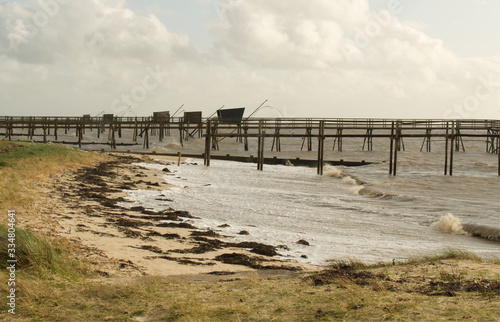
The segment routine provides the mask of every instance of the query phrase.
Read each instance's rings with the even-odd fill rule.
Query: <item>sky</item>
[[[453,119],[500,119],[500,0],[156,0],[0,0],[0,116],[76,116],[112,113],[118,116],[149,116],[155,111],[178,111],[177,117],[185,111],[202,111],[204,116],[209,116],[220,108],[246,107],[246,117],[262,106],[253,116],[264,117]]]

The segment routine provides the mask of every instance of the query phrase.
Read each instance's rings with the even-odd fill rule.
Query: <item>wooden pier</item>
[[[398,152],[405,149],[404,138],[418,138],[422,140],[420,151],[431,152],[433,143],[438,139],[445,142],[444,165],[444,175],[453,175],[454,154],[460,151],[465,151],[464,139],[475,139],[484,140],[485,152],[498,155],[498,173],[500,177],[500,120],[422,120],[356,119],[248,118],[239,119],[232,122],[216,118],[203,118],[199,117],[192,118],[124,117],[114,117],[108,114],[101,117],[24,117],[0,116],[0,134],[6,140],[25,140],[71,144],[81,147],[88,144],[105,144],[116,150],[118,146],[141,145],[143,149],[150,149],[150,140],[155,139],[161,142],[167,136],[177,135],[181,145],[193,138],[205,138],[203,158],[205,165],[209,167],[213,150],[220,150],[222,140],[233,137],[244,146],[245,151],[249,151],[249,139],[257,142],[256,161],[258,170],[263,170],[265,150],[265,141],[272,140],[271,151],[283,152],[282,138],[293,138],[302,142],[300,150],[312,151],[315,138],[317,142],[317,167],[319,175],[323,174],[324,156],[326,150],[343,152],[346,139],[362,139],[360,150],[372,151],[377,148],[374,144],[374,140],[387,139],[387,145],[380,148],[389,149],[389,173],[396,176],[398,168]],[[87,139],[87,133],[96,131],[98,142]],[[61,141],[62,132],[66,136],[71,135],[75,140]],[[325,143],[330,140],[330,146]],[[126,133],[130,137],[123,137]],[[137,142],[140,137],[142,142]]]

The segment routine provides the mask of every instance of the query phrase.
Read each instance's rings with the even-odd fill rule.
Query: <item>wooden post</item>
[[[335,151],[335,146],[336,144],[338,148],[338,152],[342,152],[342,139],[343,129],[341,128],[337,128],[336,135],[336,137],[333,144],[333,151]]]
[[[205,150],[204,161],[204,165],[208,167],[210,166],[210,157],[211,148],[210,150],[211,138],[211,122],[209,119],[207,122],[206,136],[205,139]]]
[[[257,170],[260,170],[260,163],[261,155],[260,157],[261,149],[261,135],[260,133],[258,137],[257,154]]]
[[[319,125],[318,146],[318,155],[317,174],[319,175],[323,175],[324,152],[324,139],[325,141],[324,130],[325,123],[324,121],[320,121]]]
[[[258,146],[257,166],[257,170],[263,171],[264,155],[264,143],[265,131],[263,131],[263,125],[262,121],[259,121],[259,127]]]
[[[275,134],[273,139],[272,148],[271,146],[271,151],[273,151],[276,144],[276,150],[277,152],[281,152],[280,134],[280,129],[278,128],[275,129]]]
[[[180,121],[178,124],[179,125],[180,139],[180,144],[183,148],[183,125]]]
[[[158,124],[159,128],[159,142],[162,142],[163,140],[164,134],[164,130],[163,126],[164,123],[160,121],[159,126]]]
[[[76,125],[76,136],[78,141],[77,142],[80,149],[81,147],[81,143],[80,130],[80,126],[78,125]]]
[[[454,148],[454,144],[455,136],[454,138],[455,132],[455,125],[453,120],[452,122],[451,133],[450,156],[449,175],[452,176],[453,174],[453,166]]]
[[[393,174],[395,177],[397,174],[397,159],[398,151],[400,148],[400,125],[398,120],[396,123],[396,130],[395,134],[396,134],[395,140],[394,153]]]
[[[265,148],[264,150],[265,142],[265,135],[266,135],[265,131],[263,131],[261,137],[261,147],[260,145],[261,150],[260,155],[260,171],[263,171],[264,161],[264,154]]]
[[[145,128],[143,148],[149,149],[149,125],[146,125]]]
[[[392,122],[391,132],[390,139],[390,164],[389,174],[392,175],[393,173],[393,155],[394,137],[394,122]]]
[[[249,151],[248,138],[248,126],[245,126],[244,129],[244,149],[245,151]]]
[[[108,140],[110,140],[110,146],[112,149],[116,149],[116,143],[115,138],[116,140],[115,133],[115,129],[113,124],[111,124],[110,127],[109,132],[109,136]]]
[[[308,151],[312,151],[312,129],[310,126],[307,130],[307,139],[308,147]]]
[[[213,121],[211,124],[211,131],[212,139],[211,141],[212,149],[219,151],[219,139],[216,135],[218,134],[218,123],[217,121]]]
[[[432,131],[430,127],[426,129],[426,135],[422,143],[422,145],[420,151],[421,153],[423,150],[424,145],[426,145],[426,152],[431,152],[431,131]]]
[[[54,135],[56,142],[58,138],[58,132],[57,134],[58,128],[58,121],[57,118],[54,126]]]
[[[178,155],[178,165],[179,167],[181,163],[182,153],[182,152],[179,152]]]
[[[448,167],[448,155],[449,137],[449,122],[446,122],[446,126],[445,143],[445,160],[444,175],[447,175]]]
[[[13,128],[13,123],[12,118],[10,122],[6,122],[6,138],[8,133],[8,140],[10,141],[12,140]]]
[[[368,151],[372,151],[373,147],[373,128],[368,128],[364,139],[362,150],[365,150],[365,146],[366,146]]]

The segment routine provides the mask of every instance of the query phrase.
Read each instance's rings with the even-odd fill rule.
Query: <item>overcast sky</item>
[[[93,0],[0,0],[0,115],[73,115],[111,113],[120,116],[149,116],[154,111],[176,111],[182,104],[185,111],[203,111],[207,117],[220,107],[247,107],[246,116],[266,100],[265,107],[255,116],[316,117],[418,118],[500,118],[500,0]]]

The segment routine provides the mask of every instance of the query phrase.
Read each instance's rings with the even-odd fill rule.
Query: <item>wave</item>
[[[398,199],[403,201],[407,201],[414,200],[413,198],[402,196],[401,195],[383,192],[370,187],[367,187],[368,183],[362,180],[355,177],[349,175],[342,170],[344,169],[340,167],[330,166],[326,166],[325,169],[325,175],[334,178],[341,179],[343,183],[349,184],[355,186],[350,189],[351,194],[358,195],[370,198],[387,199]]]
[[[463,230],[467,232],[471,236],[484,238],[493,241],[500,241],[500,228],[482,225],[470,224],[463,224]]]
[[[325,167],[326,172],[325,173],[326,175],[334,178],[341,179],[343,183],[349,184],[355,186],[350,189],[351,194],[358,195],[370,198],[389,199],[399,198],[401,197],[395,194],[385,193],[372,188],[369,188],[364,185],[368,184],[364,181],[349,175],[342,170],[344,169],[340,167],[330,166]]]
[[[344,178],[343,176],[342,182],[353,185],[357,185],[358,183],[355,179],[349,176],[345,176]]]
[[[436,230],[447,233],[451,233],[456,234],[465,235],[467,234],[463,228],[462,224],[460,219],[456,217],[451,214],[447,214],[447,215],[441,217],[439,221],[432,223],[430,227]]]
[[[326,166],[325,169],[325,175],[331,177],[335,178],[340,179],[345,183],[355,185],[362,185],[366,183],[364,181],[349,175],[342,170],[344,169],[340,167],[330,166]]]
[[[400,198],[400,196],[395,194],[386,193],[376,190],[377,189],[368,188],[364,186],[358,186],[351,189],[351,193],[355,195],[358,195],[370,198],[389,199],[393,199]]]
[[[327,176],[341,179],[347,176],[347,175],[343,170],[342,168],[333,166],[326,166],[324,167],[325,173],[323,173]]]
[[[479,161],[477,162],[475,162],[475,166],[484,167],[492,168],[496,168],[497,166],[496,164],[490,163]]]
[[[470,224],[466,223],[462,224],[460,219],[456,217],[451,214],[446,215],[441,217],[440,220],[430,225],[430,227],[441,232],[465,235],[487,239],[493,241],[500,241],[500,228],[489,226],[484,225]]]

